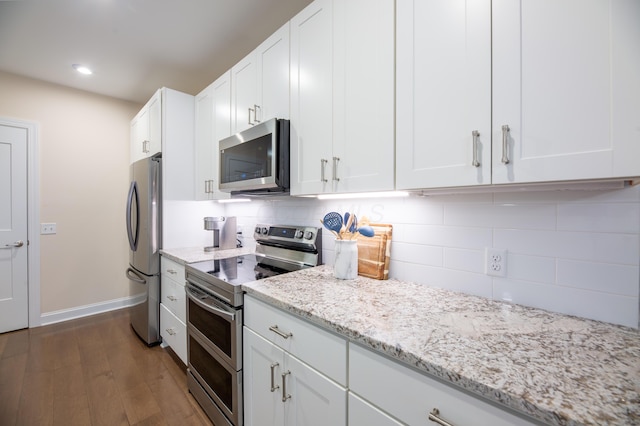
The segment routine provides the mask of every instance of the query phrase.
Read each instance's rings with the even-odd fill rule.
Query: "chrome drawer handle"
[[[502,128],[502,157],[501,162],[504,164],[509,164],[510,161],[508,155],[508,135],[510,131],[510,127],[507,125],[503,125]]]
[[[429,420],[438,424],[442,426],[453,426],[452,424],[446,421],[439,417],[440,411],[436,408],[434,408],[429,414],[428,418]]]
[[[270,369],[271,367],[271,392],[273,392],[278,389],[279,389],[279,385],[275,385],[274,371],[275,367],[279,366],[279,363],[276,362],[276,363],[271,364]]]
[[[287,375],[292,374],[290,373],[292,372],[288,371],[284,373],[282,373],[282,388],[283,392],[282,397],[282,401],[283,403],[287,401],[287,400],[291,398],[291,395],[288,395],[286,391],[286,383],[285,379]]]
[[[325,176],[325,166],[327,162],[328,164],[328,160],[325,159],[321,159],[321,182],[327,182],[327,180]]]
[[[170,328],[166,329],[167,333],[172,336],[176,335],[176,333],[174,329],[173,328]]]
[[[338,163],[340,160],[340,158],[338,157],[333,157],[333,180],[337,182],[341,180],[337,177],[337,171]]]
[[[171,301],[175,301],[174,302],[178,300],[176,297],[170,295],[166,297]]]
[[[170,274],[177,274],[177,271],[173,269],[167,269],[167,272]]]
[[[479,161],[478,160],[478,141],[479,133],[477,130],[473,130],[475,131],[472,131],[473,145],[473,157],[472,166],[475,167],[479,167],[480,165]]]
[[[268,327],[270,331],[272,331],[285,339],[287,339],[293,336],[293,335],[291,332],[287,333],[284,332],[279,329],[277,325],[276,325]]]

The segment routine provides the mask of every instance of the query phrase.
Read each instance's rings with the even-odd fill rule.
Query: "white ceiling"
[[[196,94],[242,58],[272,33],[311,2],[311,0],[16,0],[0,1],[0,70],[139,103],[145,103],[157,89],[164,86],[192,94]],[[95,70],[92,76],[80,75],[72,68],[72,64],[83,64]]]

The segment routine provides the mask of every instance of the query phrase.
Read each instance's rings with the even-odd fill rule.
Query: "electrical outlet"
[[[504,277],[506,276],[507,258],[507,251],[505,250],[489,248],[486,248],[485,255],[485,273],[491,276]]]
[[[41,223],[41,233],[42,235],[51,234],[56,234],[57,230],[56,225],[56,223]]]

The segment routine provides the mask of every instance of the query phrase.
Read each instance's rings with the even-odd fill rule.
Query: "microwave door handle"
[[[196,294],[187,287],[185,289],[191,301],[192,301],[202,308],[209,312],[219,316],[225,319],[230,322],[235,321],[236,317],[235,313],[230,313],[225,310],[219,308],[209,304],[201,301]],[[213,301],[214,300],[205,295],[204,298],[209,299]]]

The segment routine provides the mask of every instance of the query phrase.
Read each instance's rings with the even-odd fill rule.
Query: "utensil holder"
[[[336,239],[334,247],[335,256],[334,265],[334,274],[335,278],[348,280],[351,279],[355,279],[358,273],[358,248],[356,240],[342,240]]]

